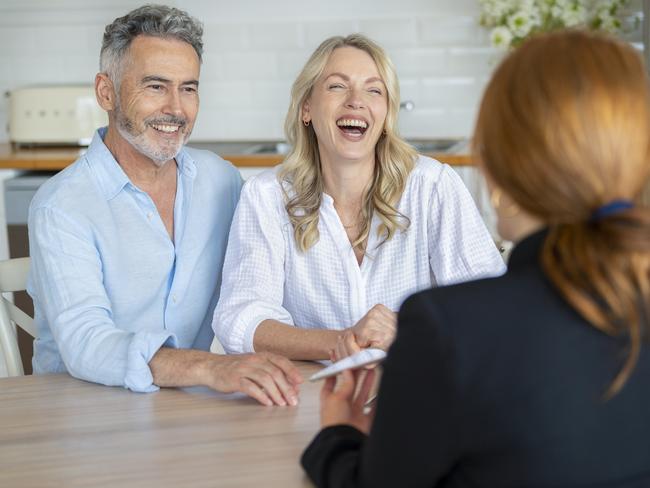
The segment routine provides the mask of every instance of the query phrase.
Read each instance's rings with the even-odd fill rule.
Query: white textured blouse
[[[212,325],[217,338],[228,353],[254,352],[253,339],[256,328],[263,320],[272,319],[304,328],[341,330],[352,326],[376,304],[383,304],[395,312],[410,294],[426,288],[502,274],[505,270],[504,263],[479,214],[472,198],[459,177],[449,166],[421,155],[408,179],[397,209],[411,220],[405,232],[397,231],[393,238],[378,246],[378,217],[373,219],[366,253],[360,266],[329,195],[323,194],[318,225],[319,239],[307,252],[300,251],[295,242],[281,187],[277,177],[277,167],[249,179],[244,185],[231,228],[224,266],[220,298],[214,314]]]

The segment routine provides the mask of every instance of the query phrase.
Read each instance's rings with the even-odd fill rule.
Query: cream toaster
[[[95,129],[108,124],[107,114],[97,104],[93,85],[60,85],[58,86],[40,86],[19,88],[9,92],[9,135],[10,141],[19,145],[89,145]]]

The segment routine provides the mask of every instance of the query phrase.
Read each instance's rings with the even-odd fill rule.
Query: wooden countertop
[[[45,171],[60,170],[72,163],[84,152],[86,148],[25,148],[15,149],[9,143],[0,144],[0,169],[18,169],[36,171]],[[214,151],[238,167],[273,167],[283,161],[284,156],[280,154],[246,154]],[[451,165],[463,166],[472,165],[471,157],[467,154],[437,153],[427,153],[427,155]],[[200,147],[206,147],[206,143],[201,143]]]

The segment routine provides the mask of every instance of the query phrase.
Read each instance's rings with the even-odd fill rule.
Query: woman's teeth
[[[336,122],[337,125],[344,133],[357,136],[358,135],[363,135],[367,129],[368,125],[365,121],[356,119],[341,119]]]
[[[353,119],[341,119],[337,121],[337,126],[342,127],[358,127],[363,129],[367,129],[368,125],[365,121],[361,120]]]

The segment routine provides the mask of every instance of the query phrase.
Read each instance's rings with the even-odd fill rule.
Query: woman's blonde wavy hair
[[[387,90],[388,107],[383,133],[377,143],[375,150],[376,166],[373,179],[362,203],[362,225],[360,233],[352,244],[356,248],[363,248],[370,232],[371,219],[375,213],[381,221],[377,233],[383,238],[381,243],[391,239],[397,230],[405,230],[411,221],[396,209],[417,155],[414,149],[398,135],[397,120],[400,107],[399,85],[397,75],[392,63],[382,48],[370,39],[360,34],[353,34],[346,37],[337,36],[326,39],[313,53],[293,84],[291,91],[291,100],[285,122],[285,132],[288,142],[292,148],[282,165],[279,175],[280,182],[285,192],[286,208],[294,230],[294,236],[299,249],[305,252],[319,240],[318,222],[322,195],[324,191],[318,141],[312,125],[305,127],[302,121],[302,107],[310,96],[315,84],[322,74],[332,52],[340,47],[353,47],[368,53],[374,61]]]
[[[526,212],[549,224],[540,258],[545,274],[573,308],[597,329],[612,336],[625,338],[628,344],[627,358],[605,395],[610,397],[620,391],[631,374],[639,357],[643,338],[648,338],[650,315],[650,210],[638,203],[639,195],[650,174],[650,92],[644,66],[639,53],[623,42],[600,35],[577,31],[569,31],[534,37],[515,50],[498,68],[487,89],[481,105],[474,138],[474,151],[492,179]],[[594,218],[594,210],[616,200],[637,201],[632,208],[601,218]]]

